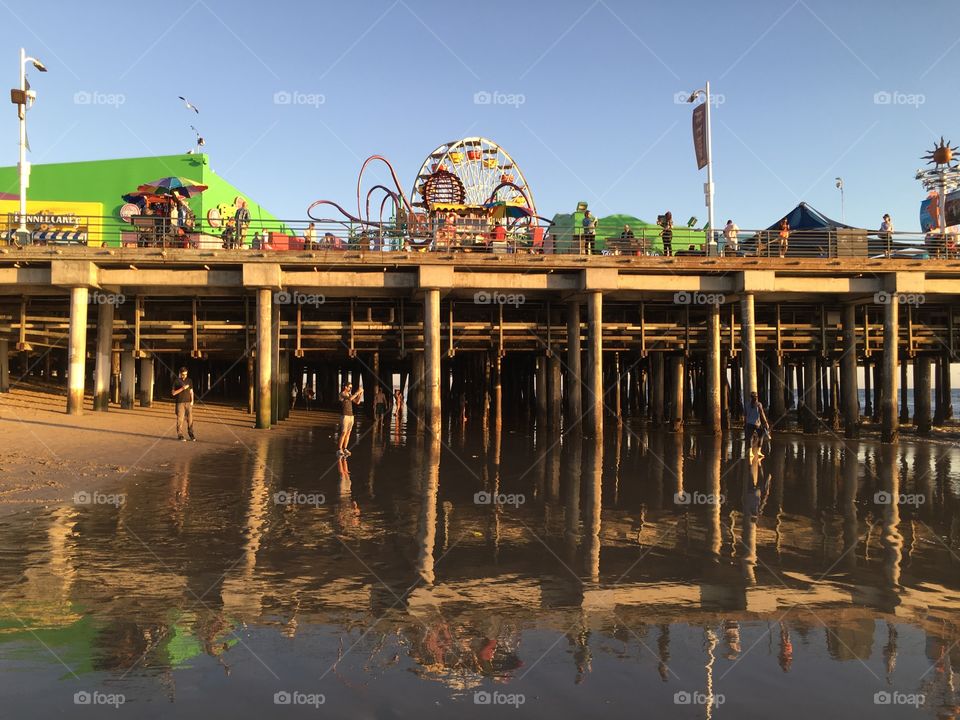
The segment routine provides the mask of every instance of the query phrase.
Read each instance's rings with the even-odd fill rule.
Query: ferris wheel
[[[414,182],[416,204],[424,205],[424,192],[428,180],[439,171],[444,170],[456,176],[462,184],[465,194],[464,204],[481,205],[491,201],[501,201],[524,206],[535,216],[536,210],[532,193],[520,169],[506,151],[494,141],[481,137],[468,137],[439,146],[424,161]]]

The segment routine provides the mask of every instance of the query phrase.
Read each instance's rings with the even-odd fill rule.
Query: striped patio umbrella
[[[158,179],[152,182],[143,184],[138,187],[138,192],[149,194],[155,194],[159,195],[176,193],[187,197],[192,197],[205,191],[208,186],[200,184],[188,178],[176,176],[171,176]]]

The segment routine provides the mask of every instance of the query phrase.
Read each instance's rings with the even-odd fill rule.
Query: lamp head
[[[44,64],[39,60],[35,58],[32,58],[32,63],[35,68],[40,72],[46,72],[48,71]]]
[[[696,100],[699,93],[699,91],[695,91],[690,94],[690,95],[687,101],[688,103],[692,103]]]

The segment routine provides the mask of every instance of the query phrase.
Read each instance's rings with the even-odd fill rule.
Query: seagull
[[[191,103],[183,96],[178,96],[179,99],[183,101],[187,109],[192,109],[195,113],[199,114],[198,108]]]

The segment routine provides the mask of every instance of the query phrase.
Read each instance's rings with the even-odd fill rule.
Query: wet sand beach
[[[25,505],[45,505],[72,501],[75,492],[107,491],[143,474],[168,470],[175,461],[228,450],[245,451],[265,432],[253,429],[253,416],[237,405],[200,403],[195,406],[194,419],[197,442],[179,442],[176,437],[174,404],[165,400],[155,401],[150,408],[137,406],[128,410],[112,407],[107,413],[93,412],[91,398],[86,398],[85,414],[78,417],[64,414],[65,399],[63,395],[38,385],[13,388],[12,393],[0,394],[0,514]],[[291,435],[319,425],[329,426],[332,434],[336,418],[332,412],[294,411],[288,420],[267,432],[269,436]]]

